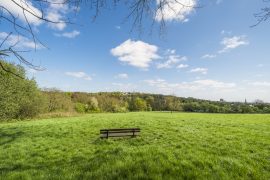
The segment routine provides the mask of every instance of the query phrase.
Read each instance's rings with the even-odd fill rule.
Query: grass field
[[[92,114],[79,117],[37,120],[7,123],[0,123],[0,179],[167,179],[270,179],[270,115],[238,115],[171,113],[152,112],[148,113],[97,114]],[[105,128],[119,128],[123,127],[140,127],[142,131],[140,137],[134,138],[99,139],[99,130]]]

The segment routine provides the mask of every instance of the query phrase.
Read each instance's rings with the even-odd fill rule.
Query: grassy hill
[[[0,123],[0,179],[77,179],[81,178],[94,179],[180,179],[270,179],[270,115],[206,114],[147,112],[140,113],[104,114],[92,114],[70,118],[60,118],[14,122]],[[140,137],[134,138],[99,139],[99,130],[105,128],[120,128],[122,127],[140,127],[142,131]]]

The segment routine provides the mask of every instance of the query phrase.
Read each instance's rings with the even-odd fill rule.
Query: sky
[[[227,101],[246,101],[251,102],[257,99],[270,103],[270,61],[269,56],[270,38],[269,34],[270,21],[266,21],[255,27],[250,27],[257,22],[253,15],[268,4],[257,0],[206,0],[202,1],[192,0],[181,0],[199,8],[184,8],[176,4],[171,4],[177,14],[173,13],[169,8],[165,7],[165,18],[166,26],[163,33],[159,33],[158,23],[160,22],[160,16],[148,17],[143,22],[142,32],[132,28],[132,20],[124,20],[128,13],[128,9],[122,5],[102,11],[97,19],[93,21],[93,13],[88,6],[81,6],[78,12],[74,15],[73,7],[52,5],[45,11],[48,18],[55,20],[60,20],[72,16],[73,24],[62,23],[58,24],[50,24],[42,22],[27,14],[37,36],[48,48],[39,45],[35,46],[31,39],[23,37],[11,36],[8,42],[12,44],[19,38],[20,42],[16,47],[29,49],[34,51],[25,53],[25,57],[35,64],[44,67],[44,71],[36,71],[32,69],[26,69],[30,78],[34,77],[40,88],[55,88],[65,91],[97,92],[112,91],[158,93],[183,97],[190,97],[213,100],[225,99]],[[17,13],[22,22],[24,21],[15,6],[9,1],[0,0],[0,4]],[[0,32],[0,40],[11,30],[2,22]],[[152,20],[157,24],[150,29]],[[38,13],[33,4],[32,10]]]

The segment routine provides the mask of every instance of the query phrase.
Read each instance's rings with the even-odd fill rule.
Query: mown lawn
[[[59,118],[7,123],[0,123],[0,179],[167,179],[270,179],[270,115],[238,115],[170,113],[153,112],[149,113],[96,114],[92,114],[79,117],[67,118]],[[138,127],[142,129],[141,136],[136,138],[99,139],[99,130],[105,128],[120,128],[122,127]]]

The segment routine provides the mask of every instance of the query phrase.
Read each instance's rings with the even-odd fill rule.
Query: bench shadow
[[[92,141],[90,143],[96,146],[104,146],[112,144],[117,145],[117,144],[125,146],[139,146],[148,145],[149,143],[148,141],[141,136],[131,137],[125,136],[127,137],[116,137],[102,138],[98,137],[96,138]]]

